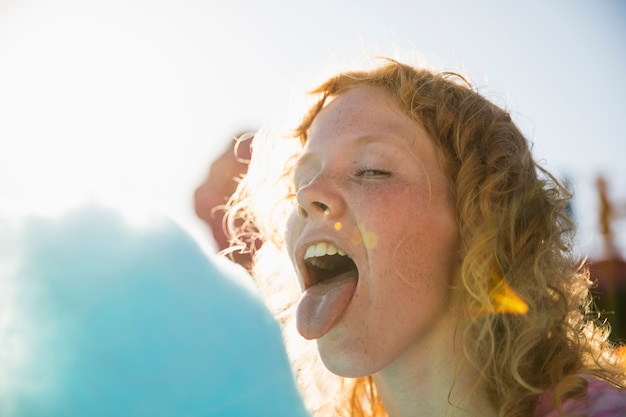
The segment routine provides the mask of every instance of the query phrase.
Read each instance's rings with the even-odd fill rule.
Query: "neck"
[[[450,326],[439,326],[444,330],[409,348],[391,364],[373,376],[376,387],[387,412],[390,417],[430,417],[434,416],[475,417],[496,416],[495,411],[489,402],[482,386],[478,384],[475,372],[466,361],[460,339],[455,330],[455,325],[450,322]]]

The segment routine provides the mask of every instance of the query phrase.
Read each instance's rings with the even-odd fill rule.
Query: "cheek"
[[[410,281],[415,286],[431,290],[448,286],[451,282],[455,273],[455,267],[459,260],[458,251],[460,240],[458,229],[452,210],[442,199],[436,204],[430,205],[417,203],[401,211],[396,211],[393,232],[389,235],[390,249],[389,258],[397,274]]]

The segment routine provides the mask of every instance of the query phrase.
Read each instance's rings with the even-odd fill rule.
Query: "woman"
[[[506,113],[473,90],[461,76],[433,72],[389,61],[374,70],[339,74],[312,92],[320,97],[296,130],[296,144],[284,142],[272,148],[256,138],[250,171],[231,201],[230,225],[241,216],[266,243],[256,255],[255,277],[263,284],[270,304],[282,319],[288,345],[305,399],[315,415],[378,416],[543,416],[584,412],[592,416],[599,405],[603,416],[626,414],[625,363],[606,340],[608,332],[591,312],[588,273],[572,255],[573,225],[565,206],[570,196],[558,181],[534,162],[527,142]],[[302,339],[316,340],[318,355],[329,374],[322,369]],[[277,151],[283,149],[287,163],[283,172],[271,176],[277,164]],[[282,271],[277,258],[290,259],[296,276]],[[294,318],[300,341],[291,333]]]

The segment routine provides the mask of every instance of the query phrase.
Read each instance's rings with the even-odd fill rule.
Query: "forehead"
[[[395,143],[402,146],[411,145],[426,141],[429,146],[435,145],[420,122],[408,116],[402,109],[394,97],[382,87],[378,86],[363,85],[350,88],[340,94],[326,105],[313,120],[308,133],[308,138],[305,148],[311,149],[331,147],[339,143],[358,138],[360,143],[383,141],[387,143]]]
[[[350,88],[325,105],[312,122],[309,136],[313,136],[320,131],[324,132],[325,128],[335,130],[340,129],[350,129],[354,130],[365,129],[389,129],[400,123],[411,120],[404,113],[391,95],[381,87],[364,85]]]

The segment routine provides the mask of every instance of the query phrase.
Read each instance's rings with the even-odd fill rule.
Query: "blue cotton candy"
[[[1,242],[0,265],[13,265],[0,270],[1,311],[0,344],[0,417],[115,417],[278,416],[308,416],[297,391],[284,349],[278,326],[251,285],[245,272],[207,255],[176,223],[166,220],[141,228],[130,227],[118,213],[100,208],[92,207],[70,213],[61,219],[31,219],[7,242],[7,232]]]

